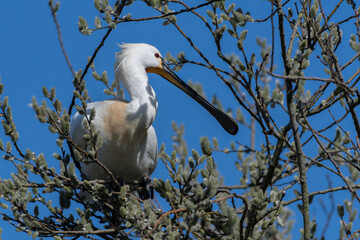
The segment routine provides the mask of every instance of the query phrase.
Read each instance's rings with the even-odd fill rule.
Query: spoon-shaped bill
[[[230,117],[215,107],[202,97],[195,91],[177,76],[165,62],[166,61],[162,61],[162,63],[159,67],[155,68],[151,68],[147,69],[147,72],[156,73],[158,74],[179,88],[195,100],[205,108],[220,124],[229,134],[235,135],[238,131],[238,126],[236,122]]]

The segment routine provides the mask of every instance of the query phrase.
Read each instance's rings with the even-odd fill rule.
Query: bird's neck
[[[141,131],[149,128],[152,124],[155,118],[157,112],[157,108],[158,104],[155,93],[148,81],[148,77],[145,70],[141,68],[140,69],[136,69],[127,69],[127,71],[121,71],[120,75],[118,76],[121,80],[125,88],[130,96],[130,101],[128,105],[128,120],[137,123],[137,128]]]
[[[131,98],[129,104],[129,111],[131,114],[129,115],[132,119],[138,123],[139,130],[148,129],[152,124],[156,116],[158,103],[156,97],[155,92],[149,84],[146,86],[138,86],[137,90],[142,89],[141,91],[129,92]]]

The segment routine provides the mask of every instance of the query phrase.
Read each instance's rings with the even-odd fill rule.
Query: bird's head
[[[148,73],[153,73],[157,74],[161,76],[187,93],[187,86],[171,69],[166,63],[158,49],[148,44],[142,43],[125,43],[119,46],[123,49],[116,55],[117,60],[115,64],[115,72],[120,71],[126,71],[130,68],[129,64],[133,65],[137,65],[135,69],[144,69]],[[124,64],[124,69],[120,69],[122,64]]]
[[[127,58],[132,59],[131,63],[139,65],[137,67],[144,69],[148,73],[155,73],[161,76],[179,88],[195,100],[200,104],[211,114],[212,114],[228,133],[235,135],[238,131],[238,127],[236,123],[233,119],[216,108],[202,97],[175,74],[162,57],[159,51],[154,47],[150,45],[142,43],[138,43],[136,44],[125,44],[121,45],[122,51],[117,54],[117,60],[115,64],[115,71],[126,71],[126,69],[119,69],[124,61],[125,63]]]
[[[161,55],[158,49],[155,48],[155,47],[148,44],[142,43],[125,43],[121,45],[118,45],[121,47],[121,51],[116,54],[116,58],[117,60],[115,66],[115,70],[116,72],[118,66],[126,59],[131,59],[131,62],[136,64],[140,66],[137,66],[145,69],[150,68],[155,68],[161,65],[163,60]]]

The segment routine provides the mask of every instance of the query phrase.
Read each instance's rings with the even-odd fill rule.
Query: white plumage
[[[97,131],[100,131],[103,139],[103,145],[98,151],[98,158],[112,173],[116,177],[120,177],[124,180],[138,180],[144,175],[149,175],[154,171],[157,161],[157,140],[154,128],[151,125],[156,115],[158,103],[154,92],[149,83],[145,68],[158,66],[159,62],[154,54],[159,52],[158,50],[146,44],[123,44],[121,52],[117,54],[117,59],[114,68],[116,72],[116,80],[118,85],[121,80],[121,82],[130,95],[130,101],[111,100],[89,103],[87,111],[88,116],[94,107],[96,115],[93,122]],[[74,142],[82,148],[86,148],[86,142],[82,136],[87,132],[83,125],[84,116],[76,112],[72,120],[71,129],[71,134]],[[82,173],[89,179],[105,179],[109,176],[101,167],[94,163],[82,164]],[[146,58],[141,56],[149,56]]]
[[[102,162],[112,173],[115,177],[119,177],[124,180],[138,180],[145,175],[149,175],[154,171],[157,161],[157,138],[152,124],[156,116],[158,104],[155,93],[148,81],[147,73],[156,73],[160,75],[171,82],[197,101],[210,112],[229,133],[236,134],[238,127],[234,120],[214,107],[200,96],[173,73],[163,60],[158,50],[154,47],[147,44],[123,44],[121,52],[116,54],[115,73],[115,77],[118,90],[120,81],[130,96],[130,101],[118,100],[108,100],[90,103],[88,105],[87,114],[90,114],[91,109],[95,109],[96,116],[93,122],[97,131],[100,131],[103,141],[103,145],[98,151],[98,160]],[[71,135],[74,142],[79,146],[86,150],[86,142],[83,137],[87,132],[82,123],[85,119],[83,115],[76,113],[72,119],[71,126]],[[105,179],[109,176],[101,167],[94,163],[82,164],[82,173],[89,179]]]

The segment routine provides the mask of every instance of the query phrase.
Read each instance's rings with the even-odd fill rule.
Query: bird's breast
[[[118,144],[124,145],[132,140],[136,131],[136,121],[129,121],[128,116],[128,103],[124,102],[116,101],[110,101],[104,109],[102,115],[100,112],[101,117],[101,121],[97,125],[102,125],[97,127],[102,133],[104,142],[104,144],[110,144],[116,147],[123,147]]]
[[[141,104],[135,107],[130,103],[119,101],[109,101],[101,111],[97,117],[96,125],[96,129],[102,133],[104,144],[112,145],[117,148],[127,150],[131,148],[137,148],[145,136],[148,129],[151,125],[154,119],[156,111],[152,115],[150,107],[145,104]]]

